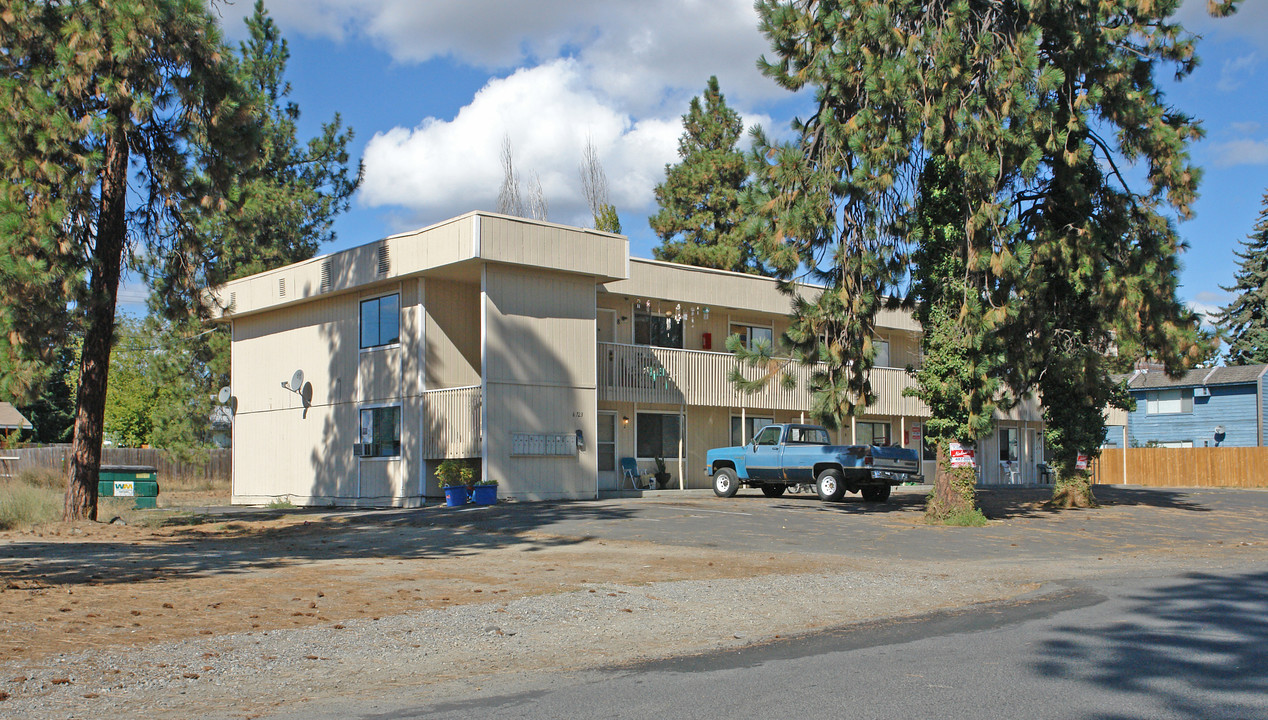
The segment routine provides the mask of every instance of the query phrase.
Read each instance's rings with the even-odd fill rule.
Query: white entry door
[[[619,470],[617,466],[617,415],[613,412],[601,412],[597,415],[597,433],[598,487],[599,491],[615,490],[619,488],[620,480]]]

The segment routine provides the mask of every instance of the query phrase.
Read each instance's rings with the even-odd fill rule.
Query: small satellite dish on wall
[[[1225,427],[1222,425],[1217,425],[1214,429],[1214,433],[1217,435],[1225,435]]]
[[[297,369],[291,377],[290,382],[290,388],[296,392],[300,392],[304,384],[304,374],[302,369]]]
[[[231,397],[231,390],[229,386],[224,386],[219,391],[217,397],[217,401],[222,404],[228,403]]]

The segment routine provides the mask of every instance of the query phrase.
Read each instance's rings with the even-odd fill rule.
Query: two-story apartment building
[[[792,389],[773,384],[758,394],[739,393],[726,378],[736,361],[723,345],[730,334],[749,342],[770,342],[786,328],[789,301],[770,279],[629,257],[627,239],[617,235],[486,213],[471,213],[430,227],[235,281],[215,291],[232,332],[234,503],[256,503],[284,497],[298,504],[413,505],[440,494],[434,478],[435,465],[447,458],[477,459],[482,477],[499,480],[501,496],[520,499],[591,498],[621,489],[619,458],[634,457],[645,468],[663,457],[675,488],[707,488],[703,459],[708,448],[742,442],[767,423],[802,419],[810,403],[803,372]],[[901,391],[911,383],[905,366],[919,364],[919,328],[908,313],[884,312],[880,319],[878,362],[871,378],[880,398],[867,414],[837,430],[837,442],[920,445],[927,408]],[[998,418],[999,432],[981,445],[983,482],[1034,482],[1042,453],[1038,411],[1032,402]]]

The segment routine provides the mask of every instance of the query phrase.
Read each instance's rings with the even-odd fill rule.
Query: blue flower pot
[[[465,486],[447,486],[442,489],[444,489],[446,500],[446,505],[450,507],[457,507],[465,505],[468,501],[468,488]]]
[[[472,488],[472,499],[475,504],[480,505],[489,505],[496,504],[497,500],[497,485],[478,485]]]

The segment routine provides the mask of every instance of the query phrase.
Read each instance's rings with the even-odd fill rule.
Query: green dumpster
[[[156,508],[159,491],[156,468],[149,466],[102,465],[99,472],[98,497],[133,497],[136,509]]]

